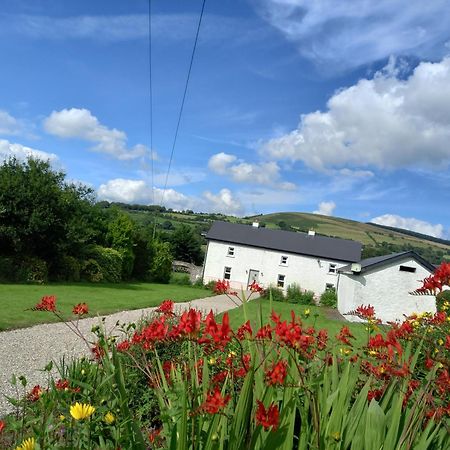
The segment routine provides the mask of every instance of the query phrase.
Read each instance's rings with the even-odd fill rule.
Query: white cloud
[[[105,153],[120,160],[130,160],[144,156],[149,151],[147,147],[141,144],[137,144],[132,148],[128,148],[126,144],[127,138],[125,132],[115,129],[111,129],[101,124],[97,118],[91,114],[90,110],[84,109],[72,108],[59,111],[53,111],[44,121],[44,128],[49,133],[64,138],[77,138],[97,144],[91,149],[94,151]]]
[[[348,69],[386,58],[391,55],[413,55],[421,58],[442,57],[445,53],[445,42],[449,40],[450,4],[445,0],[431,0],[426,3],[426,9],[422,0],[380,0],[376,1],[358,0],[323,0],[319,1],[303,0],[264,0],[258,3],[258,10],[265,19],[298,47],[301,54],[328,71]]]
[[[318,210],[313,211],[313,214],[318,214],[328,216],[332,216],[335,208],[336,208],[336,204],[332,201],[327,202],[325,201],[318,204]]]
[[[207,191],[203,193],[201,197],[189,196],[173,189],[168,189],[164,190],[156,187],[152,190],[144,180],[136,180],[117,178],[100,185],[98,189],[98,197],[103,200],[115,202],[149,204],[156,203],[175,210],[184,210],[189,209],[197,211],[212,212],[217,212],[235,215],[243,213],[243,206],[234,196],[230,190],[225,188],[220,190],[217,194]]]
[[[372,223],[398,228],[406,229],[427,235],[432,236],[439,238],[443,238],[445,233],[443,225],[439,224],[434,224],[414,218],[407,218],[396,215],[389,214],[385,214],[371,219]]]
[[[437,63],[420,63],[408,79],[402,80],[390,75],[393,70],[378,73],[371,79],[363,79],[353,86],[340,90],[329,99],[326,112],[317,111],[302,116],[299,126],[296,130],[267,142],[261,146],[260,152],[271,158],[302,161],[311,168],[323,171],[332,168],[354,168],[377,167],[382,169],[391,168],[426,166],[441,169],[446,167],[450,159],[448,144],[450,140],[450,56]]]
[[[240,201],[233,196],[232,192],[228,189],[225,188],[220,190],[218,194],[214,194],[208,191],[203,194],[203,196],[206,201],[206,210],[212,212],[219,212],[225,214],[234,215],[238,215],[242,214],[244,210],[243,206]]]
[[[14,157],[20,160],[25,160],[29,157],[36,158],[34,159],[48,160],[53,163],[57,161],[59,157],[55,154],[32,148],[16,143],[12,143],[7,140],[0,139],[0,159],[5,160]]]
[[[212,156],[208,163],[209,169],[218,174],[228,176],[234,181],[240,183],[247,183],[271,186],[275,186],[282,190],[292,190],[296,189],[295,184],[288,182],[280,182],[280,168],[277,163],[272,161],[268,162],[255,163],[251,164],[238,159],[235,155],[227,154],[222,152]]]
[[[0,134],[13,135],[19,134],[22,126],[18,120],[12,116],[7,112],[3,110],[0,110]]]

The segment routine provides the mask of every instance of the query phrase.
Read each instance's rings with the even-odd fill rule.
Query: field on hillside
[[[104,284],[82,283],[66,284],[60,283],[52,283],[45,285],[6,284],[0,284],[0,305],[2,312],[0,316],[0,331],[29,326],[37,324],[57,321],[53,314],[30,311],[40,300],[45,295],[55,295],[57,299],[57,306],[65,316],[70,315],[73,305],[86,301],[89,307],[89,316],[109,314],[124,310],[131,310],[156,306],[166,299],[170,299],[176,302],[188,301],[212,295],[211,291],[201,288],[190,286],[182,286],[169,284],[139,283]]]

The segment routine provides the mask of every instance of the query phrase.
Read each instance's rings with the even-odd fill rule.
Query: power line
[[[162,206],[167,186],[169,174],[170,173],[173,157],[178,135],[180,124],[185,102],[191,72],[199,35],[202,20],[205,6],[206,0],[203,0],[200,14],[193,48],[190,61],[188,72],[186,80],[185,86],[178,118],[173,142],[167,171],[165,179],[165,182],[161,198],[161,206]]]
[[[150,127],[150,147],[151,169],[151,179],[152,201],[152,205],[156,204],[155,203],[154,192],[154,161],[153,138],[153,103],[152,80],[152,25],[151,14],[152,10],[151,5],[151,0],[149,0],[148,26],[148,32],[149,64],[149,83],[150,105],[149,115]]]

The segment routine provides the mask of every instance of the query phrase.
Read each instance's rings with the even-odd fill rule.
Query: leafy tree
[[[199,265],[203,263],[203,252],[201,246],[201,241],[199,236],[192,227],[182,224],[172,233],[169,239],[172,247],[172,251],[175,259],[178,260],[189,262]]]
[[[173,257],[170,250],[170,244],[166,242],[162,242],[155,239],[152,243],[152,251],[153,255],[150,272],[151,280],[157,282],[164,283],[168,283],[170,279],[172,272],[172,267]]]

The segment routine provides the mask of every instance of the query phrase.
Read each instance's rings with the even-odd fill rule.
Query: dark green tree
[[[200,237],[196,232],[194,228],[184,224],[180,226],[170,235],[170,241],[172,248],[172,252],[175,259],[199,265],[203,264],[203,252],[201,246],[201,241]]]
[[[170,244],[167,242],[162,242],[155,239],[152,243],[152,250],[153,256],[151,264],[150,275],[151,280],[156,282],[163,283],[168,283],[170,279],[172,272],[172,267],[173,257],[170,250]]]

